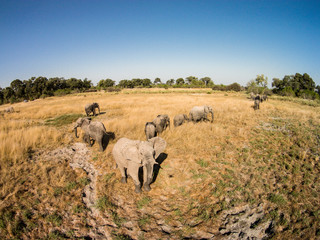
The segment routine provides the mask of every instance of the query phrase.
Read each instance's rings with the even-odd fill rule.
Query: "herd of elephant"
[[[265,95],[258,95],[260,94],[255,95],[255,94],[251,92],[250,95],[250,97],[253,101],[254,99],[254,107],[253,105],[254,110],[256,110],[260,109],[260,103],[262,103],[262,102],[267,100],[268,98],[268,96],[264,94]]]
[[[146,191],[150,191],[150,185],[153,179],[153,172],[154,164],[158,164],[156,160],[166,147],[166,141],[157,135],[159,135],[170,126],[170,118],[166,113],[158,116],[151,122],[146,122],[145,127],[146,141],[134,140],[126,138],[120,138],[113,147],[112,154],[121,173],[122,177],[121,182],[126,183],[127,181],[127,175],[131,176],[135,185],[135,193],[141,193],[141,184],[139,180],[139,171],[140,167],[143,167],[143,189]],[[84,133],[83,136],[83,141],[91,146],[92,146],[94,142],[98,142],[100,151],[104,151],[105,147],[104,144],[107,133],[105,126],[102,122],[95,121],[91,121],[90,114],[96,115],[96,109],[100,112],[100,108],[98,103],[93,103],[85,105],[85,110],[87,117],[78,119],[74,126],[75,135],[78,139],[77,128],[80,127]],[[189,117],[185,114],[179,114],[174,117],[174,126],[177,127],[188,121],[191,121],[195,123],[201,121],[209,121],[208,114],[211,113],[211,122],[213,122],[214,114],[211,106],[195,106],[190,110]]]

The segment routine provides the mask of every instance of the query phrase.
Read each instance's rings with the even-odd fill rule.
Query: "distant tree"
[[[268,78],[263,75],[265,74],[260,74],[262,75],[257,75],[256,79],[255,79],[257,86],[260,86],[266,88],[268,83]]]
[[[287,96],[296,96],[304,98],[314,99],[318,97],[314,94],[315,92],[315,83],[310,76],[306,73],[305,72],[302,76],[299,72],[294,75],[285,75],[283,79],[281,80],[277,78],[274,78],[272,83],[272,87],[273,87],[272,91],[277,94]]]
[[[170,86],[174,85],[175,80],[173,79],[169,79],[171,80],[167,80],[166,84]]]
[[[17,79],[13,81],[12,81],[10,85],[10,86],[14,92],[16,98],[20,98],[19,99],[24,97],[25,93],[25,85],[21,80]]]
[[[108,89],[106,88],[113,87],[115,85],[115,81],[112,81],[114,80],[108,78],[108,79],[103,80],[103,79],[98,82],[97,87],[101,89]]]
[[[15,100],[15,97],[14,90],[10,87],[6,87],[6,88],[2,90],[4,102],[6,103],[11,102],[12,104]]]
[[[132,81],[128,80],[121,80],[118,85],[119,87],[124,88],[134,88],[134,85]]]
[[[206,77],[199,79],[206,85],[204,86],[208,86],[211,82],[213,83],[210,77]]]
[[[4,103],[3,90],[0,86],[0,105]]]
[[[151,87],[151,80],[147,78],[146,78],[142,80],[143,84],[142,82],[143,86],[144,87]]]
[[[161,84],[161,79],[159,78],[155,78],[154,83],[155,85],[160,84]]]
[[[83,87],[83,81],[82,83],[81,79],[71,78],[69,80],[68,78],[66,82],[69,89],[70,88],[72,90],[81,90]]]
[[[181,85],[185,84],[185,82],[183,78],[178,78],[176,81],[176,85]]]
[[[190,86],[192,82],[192,81],[196,81],[199,79],[193,76],[188,76],[190,77],[186,77],[186,81]]]
[[[232,83],[234,84],[231,84],[227,86],[226,85],[226,90],[229,91],[234,91],[238,92],[241,91],[241,85],[237,83]]]
[[[83,88],[86,89],[90,89],[93,85],[91,82],[91,80],[88,80],[86,77],[83,81]]]
[[[135,78],[131,80],[132,83],[134,87],[143,87],[143,80],[139,78]]]

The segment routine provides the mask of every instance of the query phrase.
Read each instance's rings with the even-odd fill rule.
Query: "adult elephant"
[[[90,145],[90,148],[92,146],[91,141],[91,137],[94,141],[98,142],[100,149],[101,153],[104,149],[103,143],[104,137],[107,135],[106,130],[104,124],[100,122],[91,122],[91,118],[79,118],[76,122],[74,127],[75,135],[78,139],[77,130],[79,126],[84,132],[83,140]]]
[[[169,126],[170,129],[170,119],[168,115],[166,114],[161,114],[163,115],[158,115],[153,121],[154,124],[156,128],[156,132],[159,134],[160,134]]]
[[[174,127],[176,127],[182,125],[185,121],[189,121],[189,119],[186,114],[179,114],[175,116],[174,119]]]
[[[152,122],[148,122],[145,124],[145,128],[146,140],[150,139],[157,136],[156,127],[154,123]]]
[[[94,102],[95,103],[87,104],[85,107],[85,111],[87,116],[89,116],[92,112],[94,117],[96,114],[95,109],[98,108],[99,112],[100,115],[100,108],[98,103]]]
[[[159,137],[155,137],[145,141],[133,140],[125,138],[119,139],[115,145],[112,151],[113,156],[122,176],[121,182],[126,184],[127,180],[125,169],[127,169],[127,174],[131,176],[134,182],[135,186],[135,192],[140,194],[141,190],[141,185],[139,179],[139,171],[140,167],[143,167],[143,188],[146,192],[151,190],[150,186],[153,176],[153,170],[154,164],[157,164],[156,160],[160,154],[165,150],[166,144],[165,140]]]
[[[192,108],[189,114],[189,120],[195,122],[202,121],[209,121],[208,116],[207,118],[208,113],[211,113],[211,122],[213,122],[214,118],[214,114],[211,106],[210,106],[204,105],[206,106],[196,106]]]

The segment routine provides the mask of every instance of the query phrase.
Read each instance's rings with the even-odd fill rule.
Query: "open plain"
[[[250,237],[261,239],[320,239],[320,167],[319,163],[320,135],[320,106],[293,101],[284,101],[280,98],[271,98],[260,105],[260,110],[253,110],[253,101],[244,93],[215,92],[210,89],[134,89],[117,92],[80,93],[62,97],[54,97],[13,104],[14,112],[0,114],[0,239],[61,239],[68,238],[101,239],[105,238],[118,239],[240,239]],[[154,169],[154,181],[151,185],[151,192],[134,193],[134,185],[130,177],[127,184],[120,183],[121,177],[111,153],[113,146],[120,137],[145,141],[144,124],[154,119],[159,114],[169,114],[172,126],[160,135],[168,144]],[[84,105],[98,101],[102,113],[91,120],[103,122],[108,132],[114,133],[116,139],[110,139],[104,152],[99,152],[98,143],[90,147],[82,143],[82,138],[75,138],[73,126],[77,118],[85,116]],[[178,114],[188,114],[192,106],[211,105],[214,111],[214,122],[186,123],[174,129],[173,117]],[[9,106],[2,105],[0,111]]]

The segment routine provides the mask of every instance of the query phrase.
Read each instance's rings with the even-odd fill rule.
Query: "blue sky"
[[[208,76],[217,84],[229,84],[236,82],[244,85],[259,74],[267,75],[270,87],[273,78],[278,78],[297,73],[308,73],[319,86],[320,84],[320,1],[291,1],[273,0],[268,1],[222,0],[217,1],[211,0],[99,0],[0,0],[0,87],[6,87],[15,79],[26,80],[34,76],[56,77],[89,79],[95,84],[102,79],[110,78],[118,82],[123,79],[146,78],[153,80],[158,77],[164,82],[172,78],[195,76],[199,78]]]

